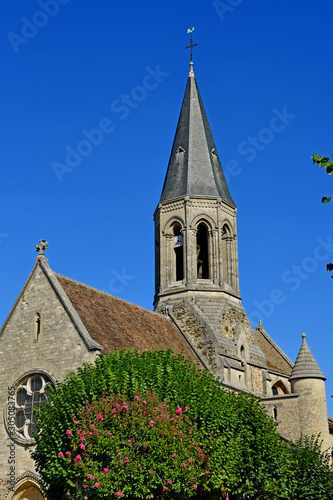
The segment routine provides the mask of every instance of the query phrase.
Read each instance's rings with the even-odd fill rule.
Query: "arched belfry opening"
[[[182,281],[184,278],[184,254],[183,237],[181,227],[179,224],[175,224],[173,228],[174,239],[173,242],[174,251],[175,259],[175,277],[176,281]]]
[[[209,262],[208,239],[208,228],[204,223],[200,223],[197,229],[196,247],[197,249],[197,279],[209,279]]]
[[[231,286],[234,285],[233,281],[232,258],[234,249],[233,246],[234,241],[231,230],[229,224],[225,223],[222,230],[222,252],[223,274],[223,279],[225,283]]]

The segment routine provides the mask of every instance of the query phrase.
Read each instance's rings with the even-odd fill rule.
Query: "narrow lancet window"
[[[197,279],[209,279],[209,266],[208,243],[208,231],[206,226],[202,223],[198,225],[197,236]]]
[[[183,236],[181,231],[181,227],[179,225],[175,225],[173,229],[174,235],[174,241],[175,263],[175,273],[176,281],[181,281],[184,279],[183,250]]]
[[[38,340],[40,334],[41,328],[41,317],[39,313],[36,313],[35,322],[35,339]]]

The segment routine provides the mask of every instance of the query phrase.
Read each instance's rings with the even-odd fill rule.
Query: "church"
[[[242,305],[239,284],[236,215],[237,209],[228,187],[197,84],[192,61],[161,197],[154,214],[155,232],[155,291],[153,312],[61,275],[54,271],[47,258],[48,242],[39,240],[37,260],[0,331],[0,403],[2,411],[0,426],[0,500],[43,500],[30,451],[34,444],[33,434],[36,430],[33,409],[46,402],[51,386],[64,379],[69,370],[75,370],[84,363],[93,361],[101,354],[130,347],[142,350],[171,348],[175,353],[182,353],[204,369],[211,370],[227,390],[252,394],[261,400],[270,415],[278,424],[278,429],[283,439],[294,441],[304,434],[311,435],[321,433],[323,448],[331,451],[333,444],[333,420],[327,416],[325,377],[309,349],[304,333],[297,359],[293,363],[265,330],[261,322],[254,330]]]

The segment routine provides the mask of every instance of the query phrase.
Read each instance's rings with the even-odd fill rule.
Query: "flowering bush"
[[[205,440],[187,414],[188,407],[183,411],[179,404],[175,411],[170,411],[166,401],[160,402],[156,394],[147,392],[143,401],[137,394],[133,402],[125,402],[123,398],[116,395],[86,404],[80,414],[74,417],[72,430],[67,430],[65,434],[70,437],[69,450],[59,451],[58,458],[62,467],[72,471],[73,486],[69,488],[68,497],[74,499],[91,498],[98,499],[115,497],[158,498],[172,498],[176,495],[197,496],[197,489],[210,492],[211,472],[209,450],[211,440]]]
[[[310,455],[306,452],[294,456],[281,440],[276,430],[276,426],[256,399],[250,396],[226,392],[210,372],[199,369],[189,361],[168,351],[148,352],[141,354],[135,351],[116,351],[98,359],[94,365],[85,365],[62,382],[39,412],[37,423],[40,431],[36,438],[36,447],[33,455],[42,483],[43,491],[48,500],[56,500],[68,498],[90,500],[123,498],[172,499],[201,498],[256,499],[307,498],[333,498],[331,494],[315,497],[303,497],[299,495],[300,487],[295,477],[300,457]],[[332,474],[325,467],[325,487],[320,486],[321,480],[317,474],[309,475],[308,490],[327,493]]]

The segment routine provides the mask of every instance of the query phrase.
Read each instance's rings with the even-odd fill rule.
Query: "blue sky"
[[[331,40],[333,13],[333,2],[233,0],[217,1],[120,2],[71,0],[33,1],[13,0],[1,5],[1,101],[0,264],[1,285],[0,322],[4,321],[32,267],[36,256],[35,245],[42,237],[49,242],[48,256],[51,267],[55,271],[148,308],[152,307],[154,288],[154,244],[152,215],[159,200],[187,79],[189,58],[187,27],[195,26],[194,39],[198,44],[194,54],[195,74],[232,195],[238,207],[238,232],[240,283],[244,306],[255,327],[261,317],[266,330],[293,361],[301,344],[301,333],[305,332],[310,347],[326,377],[329,412],[333,416],[332,317],[333,281],[326,269],[326,263],[333,260],[333,205],[321,205],[321,196],[333,194],[333,180],[311,163],[311,154],[332,154],[333,77]]]

